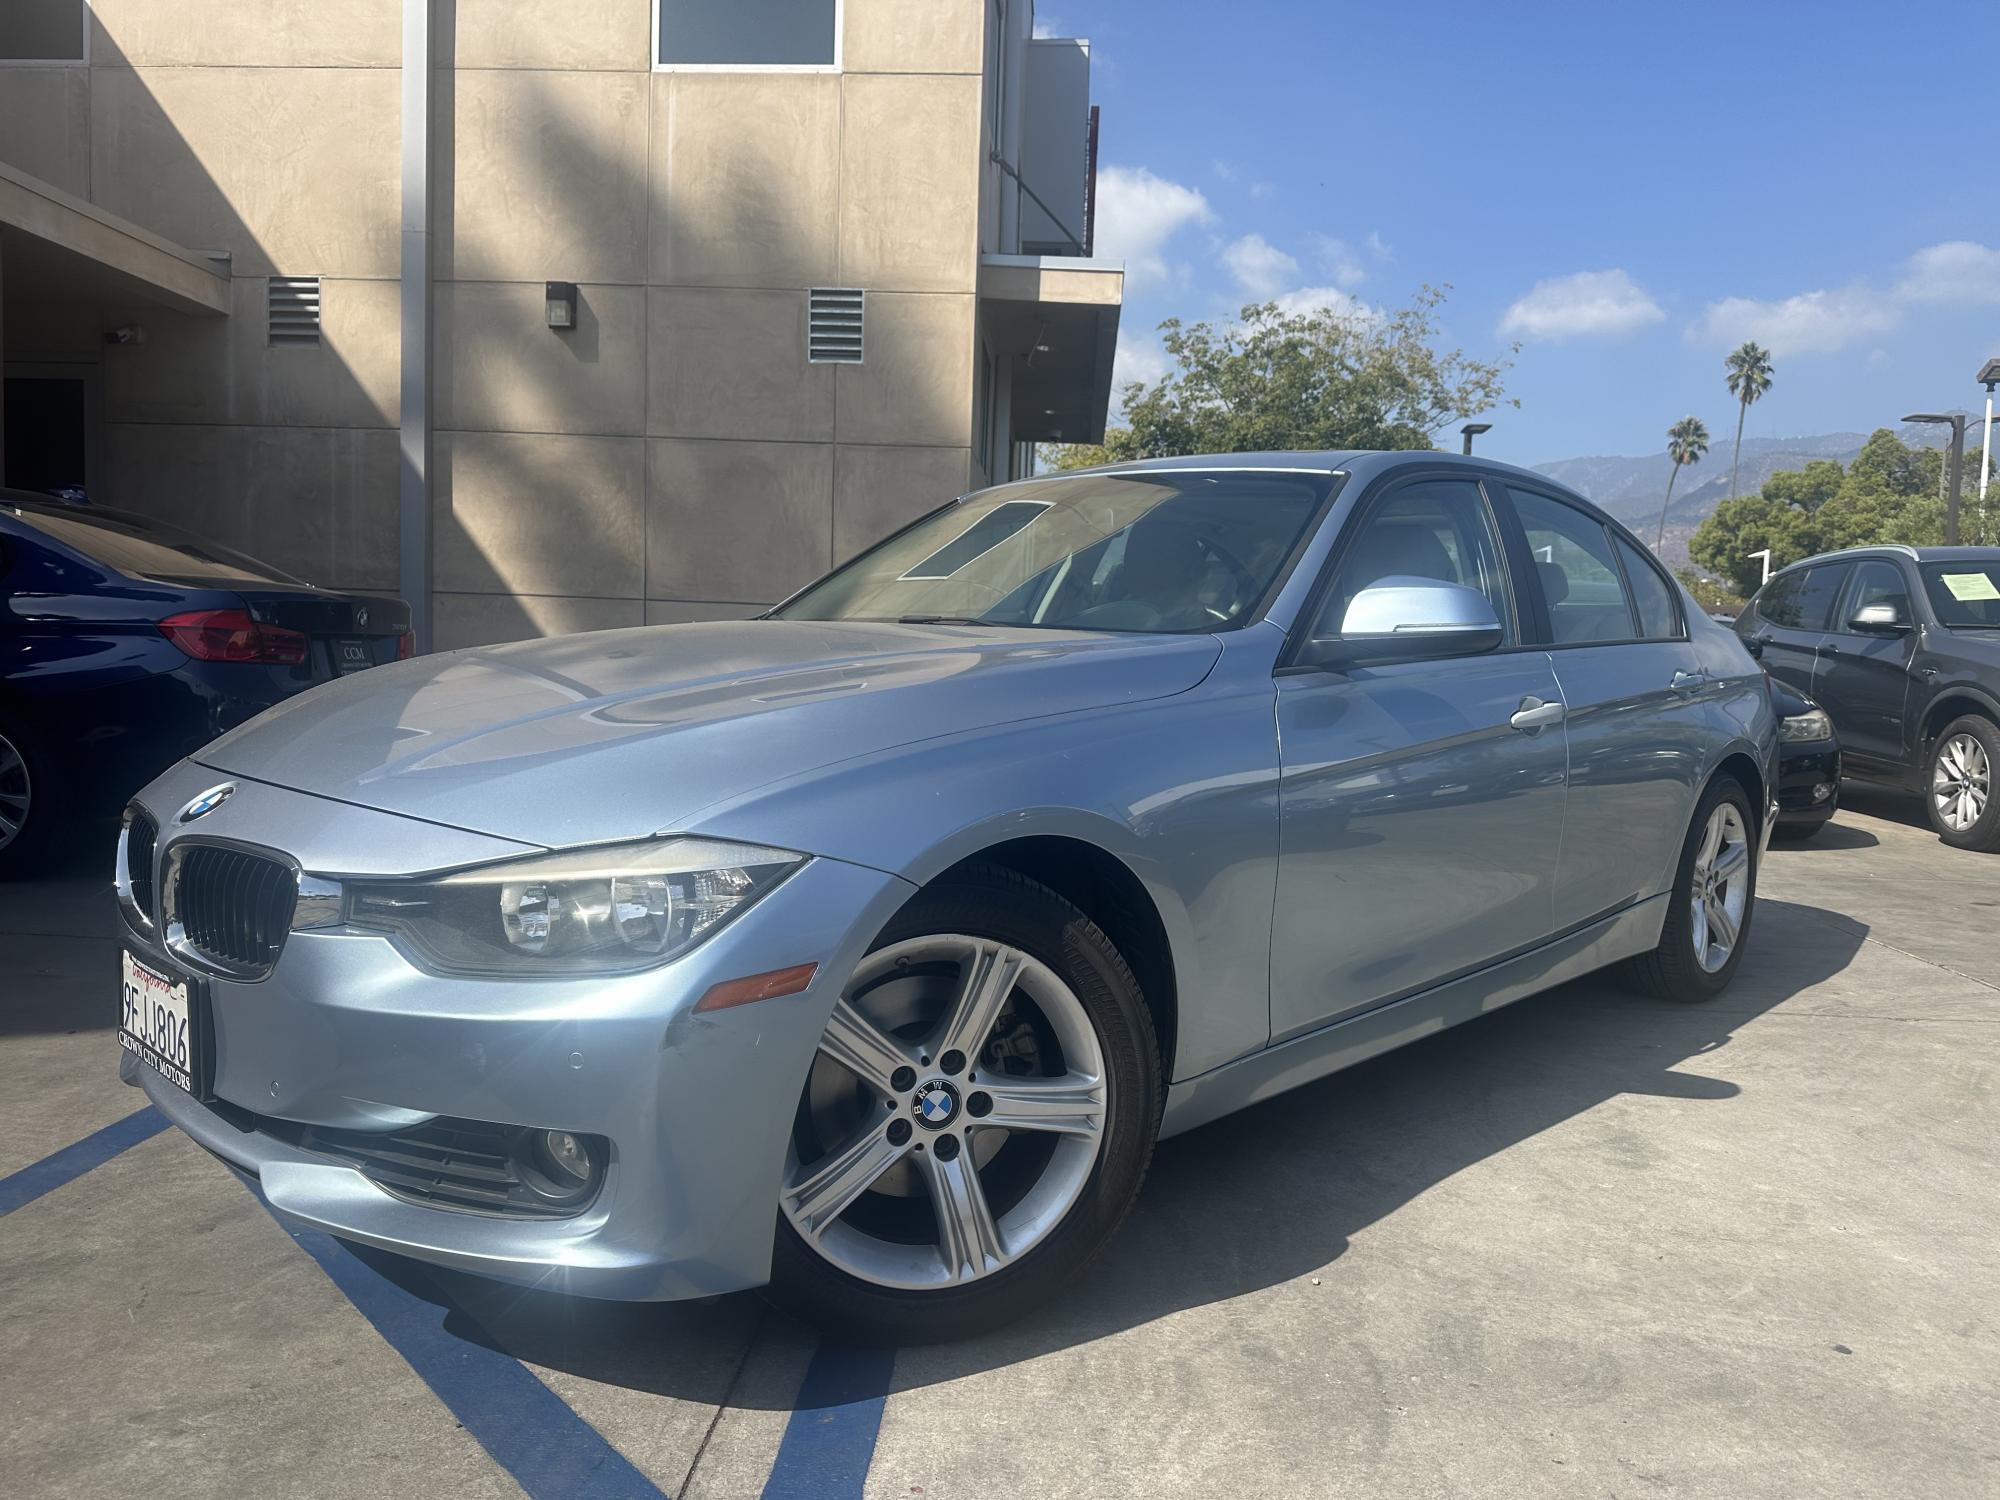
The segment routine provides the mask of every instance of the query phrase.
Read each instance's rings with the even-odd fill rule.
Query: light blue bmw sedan
[[[848,1338],[900,1342],[965,1337],[1057,1295],[1129,1211],[1157,1140],[1614,962],[1657,996],[1699,1002],[1722,991],[1744,956],[1770,808],[1777,731],[1764,679],[1733,633],[1708,619],[1622,526],[1541,475],[1440,453],[1314,453],[1155,461],[1014,482],[945,504],[757,620],[602,632],[431,656],[336,681],[268,711],[153,781],[127,811],[116,876],[124,917],[122,1075],[291,1219],[418,1259],[553,1290],[620,1299],[677,1299],[766,1284],[781,1304]]]

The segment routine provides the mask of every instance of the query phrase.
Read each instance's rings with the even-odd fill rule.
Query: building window
[[[656,0],[656,63],[664,68],[773,69],[831,69],[839,63],[841,0]]]
[[[88,25],[85,0],[0,0],[0,62],[29,62],[78,63],[86,61]]]

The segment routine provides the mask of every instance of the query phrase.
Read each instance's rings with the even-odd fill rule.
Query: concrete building
[[[4,473],[16,485],[85,484],[94,500],[166,518],[333,586],[404,591],[439,649],[552,632],[750,614],[952,493],[1020,472],[1034,440],[1097,440],[1105,419],[1123,276],[1090,258],[1095,129],[1085,41],[1034,38],[1032,0],[236,0],[8,0],[0,9],[0,349],[5,359]]]

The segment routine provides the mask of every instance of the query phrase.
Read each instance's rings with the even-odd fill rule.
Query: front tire
[[[1008,870],[979,866],[922,891],[889,923],[842,993],[801,1097],[780,1194],[769,1297],[789,1312],[851,1343],[913,1344],[966,1338],[1012,1320],[1057,1295],[1115,1231],[1135,1200],[1151,1156],[1164,1098],[1151,1016],[1125,958],[1087,915],[1053,891]]]
[[[1735,778],[1723,774],[1710,782],[1698,803],[1684,845],[1658,947],[1632,961],[1631,973],[1643,990],[1657,998],[1678,1003],[1699,1003],[1713,998],[1727,988],[1741,960],[1754,914],[1756,869],[1756,824],[1749,795]]]
[[[1980,714],[1962,716],[1946,726],[1933,743],[1926,780],[1925,807],[1932,826],[1944,843],[1953,847],[1982,852],[2000,851],[2000,797],[1995,796],[1995,768],[2000,766],[2000,727]]]
[[[0,878],[12,878],[36,873],[47,865],[54,846],[55,830],[62,820],[62,790],[51,760],[21,725],[0,717]]]

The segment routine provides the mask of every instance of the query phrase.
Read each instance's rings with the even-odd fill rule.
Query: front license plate
[[[126,951],[122,954],[122,1001],[119,1037],[122,1046],[178,1087],[200,1097],[203,1091],[199,993],[195,980],[162,972]]]
[[[341,638],[332,642],[334,663],[337,673],[343,675],[364,670],[374,665],[369,641],[363,639]]]

